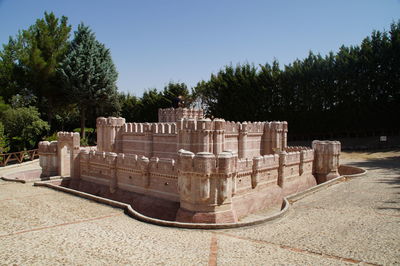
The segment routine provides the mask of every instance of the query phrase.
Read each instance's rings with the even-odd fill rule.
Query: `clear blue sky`
[[[45,11],[53,11],[58,17],[65,15],[75,31],[80,22],[87,23],[96,34],[98,40],[106,45],[111,51],[113,59],[119,73],[118,86],[120,91],[128,92],[140,97],[144,90],[150,88],[162,89],[169,81],[184,82],[193,88],[200,80],[207,79],[225,65],[249,62],[255,65],[269,63],[275,58],[282,64],[288,64],[297,58],[303,59],[311,49],[315,53],[326,54],[330,51],[336,51],[342,45],[357,45],[374,30],[388,30],[391,23],[400,19],[400,0],[282,0],[278,1],[232,0],[150,0],[146,1],[110,0],[70,0],[66,1],[46,0],[0,0],[0,44],[6,43],[10,35],[15,36],[19,29],[25,29],[35,23],[36,18],[42,18]]]

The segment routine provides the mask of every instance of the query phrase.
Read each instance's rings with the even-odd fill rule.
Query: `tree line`
[[[27,29],[19,31],[15,37],[10,37],[8,42],[0,52],[0,152],[15,151],[34,148],[41,139],[53,140],[57,131],[80,131],[83,145],[96,143],[94,131],[96,116],[124,116],[131,121],[156,121],[158,107],[171,107],[172,101],[179,95],[184,95],[189,101],[190,95],[187,86],[182,83],[169,83],[163,91],[159,92],[155,89],[147,90],[141,98],[118,92],[116,84],[118,74],[112,60],[110,50],[97,40],[93,31],[82,23],[78,25],[77,29],[71,37],[72,26],[68,24],[68,18],[64,16],[58,18],[52,13],[45,12],[44,17],[39,19]]]
[[[250,64],[227,66],[216,74],[212,74],[209,80],[199,82],[194,89],[194,94],[201,100],[209,115],[234,121],[275,120],[287,120],[290,128],[290,136],[300,138],[361,136],[385,134],[399,134],[400,124],[399,108],[400,104],[400,22],[391,24],[389,31],[373,31],[371,35],[363,40],[360,45],[340,47],[337,53],[332,52],[325,56],[309,52],[308,57],[302,60],[296,60],[292,63],[281,68],[277,61],[256,67]]]
[[[95,144],[95,119],[99,116],[123,116],[129,121],[148,122],[157,121],[157,109],[172,107],[177,97],[182,95],[185,106],[201,105],[209,117],[219,117],[234,121],[260,121],[285,120],[289,122],[290,136],[313,138],[317,136],[346,136],[387,133],[398,134],[400,125],[397,113],[400,101],[400,22],[391,24],[389,31],[375,31],[358,46],[342,46],[336,54],[332,52],[325,56],[310,52],[307,58],[281,67],[277,61],[263,65],[244,64],[226,66],[207,80],[200,81],[194,88],[189,89],[185,83],[169,82],[163,90],[149,89],[140,97],[119,92],[116,85],[118,73],[112,60],[110,50],[97,40],[93,31],[82,23],[71,36],[72,27],[66,17],[57,18],[54,14],[45,12],[44,18],[38,19],[35,24],[11,37],[0,52],[0,148],[3,152],[34,148],[41,139],[53,140],[59,130],[81,132],[83,145]]]

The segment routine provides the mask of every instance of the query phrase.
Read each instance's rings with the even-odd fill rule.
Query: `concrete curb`
[[[348,174],[342,174],[347,178],[354,178],[365,175],[365,174],[369,172],[365,169],[358,167],[350,165],[340,165],[339,170],[340,172],[340,168],[344,168],[348,170],[350,169],[350,171],[353,170],[353,172],[358,172],[360,173]]]
[[[5,181],[15,182],[24,183],[29,183],[38,181],[51,180],[60,178],[58,177],[50,177],[40,178],[42,170],[40,169],[34,169],[32,170],[28,170],[3,174],[0,178],[1,179]]]
[[[123,209],[128,215],[138,220],[149,223],[162,226],[195,229],[223,229],[234,228],[253,225],[259,224],[268,221],[278,218],[284,215],[287,211],[289,207],[289,202],[284,198],[281,211],[277,213],[263,218],[258,220],[246,222],[230,223],[218,224],[196,223],[186,223],[170,221],[163,220],[150,217],[144,215],[134,210],[131,205],[101,197],[97,196],[87,193],[67,188],[52,184],[51,181],[43,181],[39,182],[35,182],[33,186],[43,186],[51,188],[57,190],[75,195],[98,202]]]
[[[130,204],[123,203],[72,189],[52,184],[52,180],[48,181],[35,182],[33,186],[43,186],[88,199],[122,209],[130,216],[140,221],[162,226],[192,229],[228,229],[249,226],[261,224],[284,216],[289,211],[290,204],[306,196],[314,193],[322,189],[338,183],[344,182],[349,178],[358,177],[367,173],[365,169],[357,168],[363,170],[362,173],[351,175],[343,175],[313,187],[301,192],[284,197],[283,200],[282,209],[276,213],[257,220],[245,222],[212,224],[202,223],[185,223],[158,219],[146,216],[134,210]]]
[[[0,178],[1,179],[5,181],[12,182],[25,183],[28,181],[24,180],[23,180],[15,178],[10,178],[3,176],[1,177]]]
[[[352,166],[342,165],[344,166],[353,168],[357,170],[357,171],[361,171],[361,173],[353,174],[342,175],[338,177],[312,187],[306,190],[290,195],[286,197],[289,201],[291,203],[293,203],[300,199],[304,197],[312,194],[322,189],[338,183],[344,182],[348,179],[350,179],[365,175],[367,172],[367,170],[358,167]]]

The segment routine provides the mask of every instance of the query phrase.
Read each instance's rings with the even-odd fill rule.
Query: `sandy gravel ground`
[[[0,176],[4,175],[5,174],[9,174],[23,171],[27,171],[32,170],[41,169],[41,168],[39,164],[39,159],[35,159],[34,161],[30,161],[20,164],[15,164],[9,165],[5,167],[0,167]]]
[[[257,226],[236,229],[211,231],[168,228],[142,223],[127,216],[120,210],[46,188],[34,187],[30,183],[24,184],[0,181],[0,265],[155,265],[337,265],[366,264],[389,265],[400,265],[400,151],[388,152],[350,153],[342,153],[342,162],[367,168],[369,173],[365,176],[335,185],[306,197],[293,204],[288,214],[280,219]]]

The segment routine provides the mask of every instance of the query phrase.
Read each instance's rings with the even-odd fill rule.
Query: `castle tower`
[[[118,135],[120,131],[125,123],[125,119],[123,118],[110,117],[106,118],[102,117],[98,117],[96,121],[97,131],[97,150],[103,152],[101,151],[110,152],[119,152],[122,150],[119,146],[118,139]]]
[[[237,218],[232,206],[232,180],[233,176],[236,171],[236,165],[237,157],[231,153],[227,152],[220,153],[217,157],[213,153],[203,152],[195,154],[188,151],[180,151],[180,155],[178,161],[178,183],[180,198],[180,208],[177,214],[176,220],[183,222],[214,223],[227,222],[236,222]]]
[[[338,170],[339,164],[339,157],[341,149],[341,143],[338,141],[324,141],[314,140],[312,143],[312,147],[314,150],[314,154],[313,173],[317,180],[318,185],[319,184],[335,178],[339,176]]]
[[[80,176],[80,164],[79,160],[80,144],[80,137],[79,133],[75,132],[76,133],[68,132],[58,132],[57,135],[58,139],[57,143],[58,161],[58,174],[61,176],[69,176],[74,179],[78,179]]]

